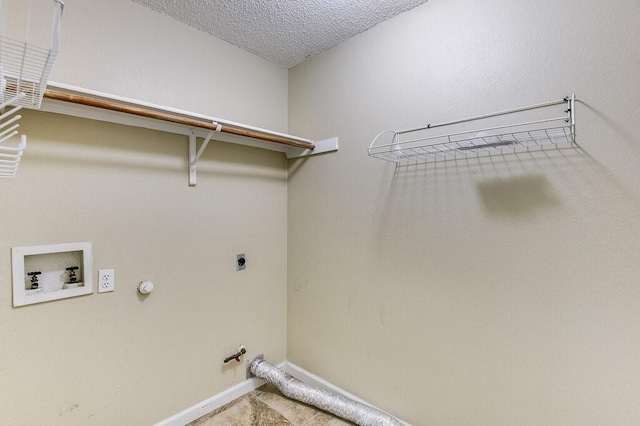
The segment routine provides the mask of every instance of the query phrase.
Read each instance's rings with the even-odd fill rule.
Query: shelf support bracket
[[[209,131],[202,144],[199,150],[197,150],[197,144],[195,130],[190,128],[189,137],[189,186],[196,186],[197,182],[197,163],[213,136],[216,132],[220,132],[222,127],[220,124],[217,124],[216,130]]]

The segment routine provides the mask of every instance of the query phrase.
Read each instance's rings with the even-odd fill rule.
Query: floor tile
[[[355,424],[346,420],[343,420],[332,415],[327,413],[321,412],[303,424],[302,426],[351,426]]]
[[[285,417],[258,399],[252,392],[190,423],[189,426],[282,426],[293,425]]]
[[[260,389],[256,394],[257,398],[281,414],[293,424],[296,425],[301,425],[321,412],[321,411],[316,408],[294,400],[285,397],[273,386],[268,385]]]
[[[290,399],[281,394],[273,384],[268,384],[243,396],[192,422],[188,426],[350,426],[354,424],[301,402]]]

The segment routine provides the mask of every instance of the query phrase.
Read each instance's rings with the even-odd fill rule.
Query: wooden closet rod
[[[315,146],[313,143],[301,141],[254,130],[240,128],[214,122],[204,121],[133,105],[82,95],[73,94],[52,89],[46,89],[44,96],[45,98],[104,109],[148,118],[161,120],[184,125],[216,131],[219,125],[221,126],[219,131],[231,134],[305,149],[314,150]]]

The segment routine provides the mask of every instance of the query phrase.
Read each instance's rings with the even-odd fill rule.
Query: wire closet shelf
[[[537,104],[454,121],[428,125],[423,127],[399,131],[383,131],[375,137],[368,150],[368,154],[372,157],[402,165],[426,163],[537,151],[572,146],[575,142],[575,95],[570,95],[560,100]],[[537,120],[514,123],[510,123],[432,136],[433,129],[443,127],[484,120],[488,123],[494,118],[515,118],[519,114],[534,110],[539,110],[540,115],[536,115]],[[558,115],[556,106],[562,106],[564,115]]]
[[[11,105],[19,105],[37,110],[40,106],[50,73],[59,50],[59,40],[60,22],[64,6],[63,0],[0,0],[0,104],[9,101]]]
[[[21,135],[19,142],[10,140],[18,134],[17,128],[20,126],[17,123],[22,117],[16,113],[23,107],[20,104],[11,108],[10,110],[0,114],[0,179],[9,179],[15,177],[19,164],[27,143],[26,136]],[[0,111],[3,111],[6,106],[12,102],[14,103],[24,96],[24,92],[15,98],[0,104]]]

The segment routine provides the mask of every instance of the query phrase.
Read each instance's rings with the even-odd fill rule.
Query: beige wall
[[[188,187],[186,137],[32,111],[25,111],[21,129],[30,139],[16,179],[0,181],[0,284],[0,425],[137,425],[154,424],[245,379],[245,364],[222,365],[222,359],[243,342],[251,355],[263,351],[274,364],[286,359],[286,161],[282,154],[230,144],[211,144],[198,165],[198,187]],[[105,2],[68,0],[64,18],[62,49],[53,80],[231,119],[276,130],[287,130],[287,71],[125,0]],[[94,251],[94,269],[115,268],[116,292],[12,308],[10,247],[92,240]],[[145,299],[135,293],[138,281],[152,279],[157,288]],[[247,253],[248,267],[243,273],[235,272],[235,256],[242,251]]]
[[[275,362],[290,360],[417,425],[429,424],[520,425],[636,425],[640,416],[636,395],[640,393],[637,353],[640,349],[638,230],[640,132],[635,124],[640,108],[637,2],[534,2],[433,0],[292,69],[287,83],[287,71],[128,1],[66,1],[61,52],[52,80],[316,138],[341,137],[340,152],[286,164],[281,154],[218,143],[205,152],[196,188],[187,187],[185,137],[29,111],[22,126],[30,141],[16,180],[1,181],[0,278],[4,288],[0,310],[0,424],[151,424],[244,380],[244,367],[221,365],[220,359],[241,342]],[[366,155],[366,148],[377,132],[458,118],[557,98],[573,91],[579,96],[577,130],[580,149],[509,159],[396,169]],[[116,291],[12,309],[10,247],[74,241],[94,242],[94,268],[116,269]],[[136,295],[135,286],[142,279],[153,279],[158,288],[146,300]],[[237,274],[233,266],[236,252],[248,252],[248,270]]]
[[[341,143],[340,152],[290,164],[288,240],[288,359],[417,425],[636,425],[640,420],[638,354],[640,350],[640,258],[637,253],[640,241],[640,130],[637,124],[640,111],[640,40],[637,29],[640,3],[629,1],[512,1],[432,0],[290,70],[289,132],[318,139],[338,135]],[[577,139],[581,148],[520,157],[398,168],[367,156],[366,148],[377,133],[446,121],[560,98],[574,91],[577,96]]]
[[[128,0],[101,1],[97,0],[67,0],[63,16],[60,54],[52,73],[51,80],[136,99],[245,123],[278,131],[287,131],[287,70],[198,30],[194,29]]]

